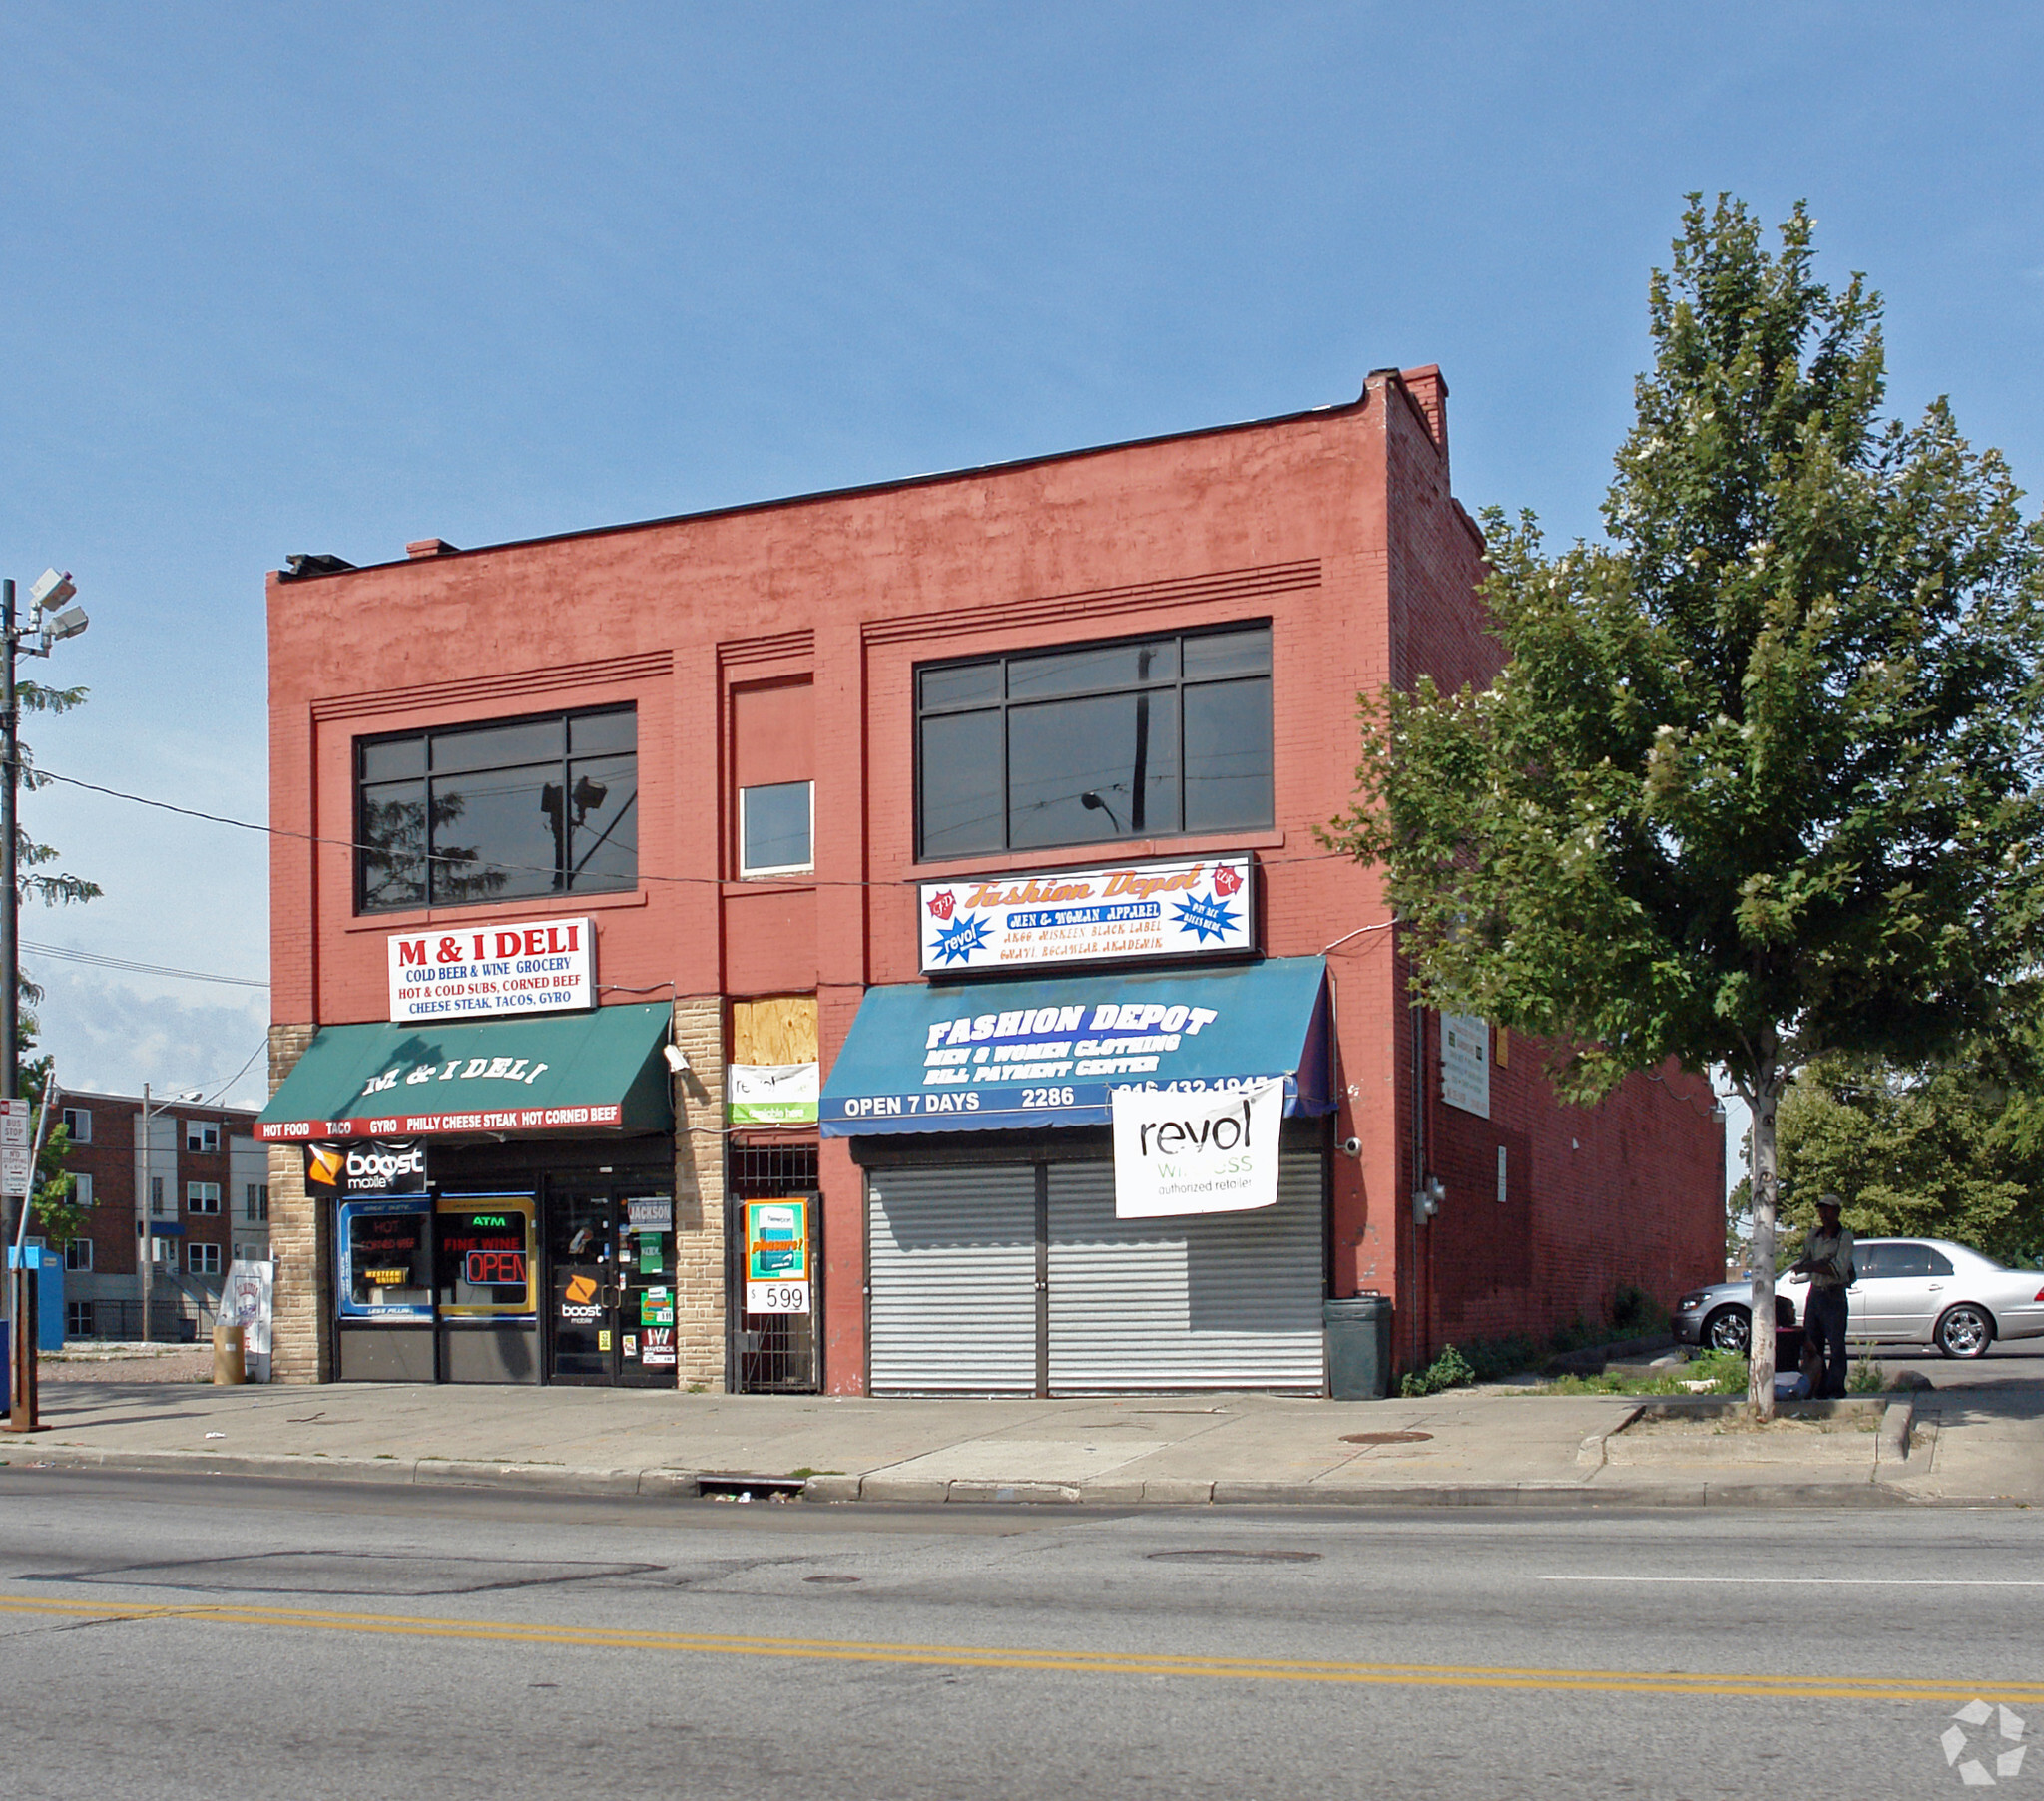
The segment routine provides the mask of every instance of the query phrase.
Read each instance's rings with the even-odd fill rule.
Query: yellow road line
[[[544,1646],[1075,1673],[1370,1685],[1688,1695],[1709,1697],[1963,1702],[1989,1691],[2001,1703],[2044,1705],[2044,1678],[1927,1679],[1897,1676],[1798,1677],[1788,1675],[1290,1660],[1161,1653],[1131,1653],[678,1633],[212,1603],[187,1606],[122,1604],[0,1596],[0,1613],[121,1623],[184,1622]]]

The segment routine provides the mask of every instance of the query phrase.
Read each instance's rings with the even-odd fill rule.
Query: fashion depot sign
[[[594,961],[595,925],[586,917],[462,927],[454,932],[431,930],[393,934],[387,940],[390,1018],[394,1022],[420,1022],[462,1017],[549,1013],[589,1009],[597,1004]]]
[[[1273,1205],[1278,1198],[1278,1142],[1283,1107],[1283,1084],[1275,1081],[1256,1084],[1231,1093],[1181,1093],[1132,1089],[1116,1090],[1112,1105],[1116,1216],[1125,1219],[1253,1209]]]
[[[921,970],[928,975],[990,968],[1019,969],[1034,965],[1242,954],[1255,949],[1252,858],[1234,856],[1177,862],[1126,865],[1087,870],[920,883]]]

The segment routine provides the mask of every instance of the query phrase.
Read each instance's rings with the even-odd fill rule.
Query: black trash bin
[[[1382,1399],[1388,1391],[1391,1360],[1392,1302],[1382,1294],[1366,1293],[1351,1297],[1325,1299],[1323,1306],[1329,1398],[1340,1400]]]

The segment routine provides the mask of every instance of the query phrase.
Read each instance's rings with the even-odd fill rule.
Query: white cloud
[[[158,1092],[196,1088],[228,1105],[259,1107],[266,1098],[266,1064],[259,1052],[266,1040],[267,1008],[261,997],[193,1000],[171,994],[151,993],[83,971],[76,971],[29,956],[24,959],[30,974],[45,988],[45,998],[34,1010],[39,1023],[38,1049],[54,1053],[59,1083],[72,1090],[137,1095],[146,1081]]]

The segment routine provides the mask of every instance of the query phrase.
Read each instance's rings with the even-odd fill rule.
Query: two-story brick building
[[[1532,1046],[1414,1009],[1377,882],[1315,835],[1352,801],[1357,696],[1418,675],[1485,682],[1498,665],[1476,598],[1482,543],[1449,487],[1445,384],[1432,368],[1374,373],[1351,405],[1010,464],[475,550],[427,539],[373,568],[308,557],[270,580],[273,1098],[256,1129],[272,1146],[278,1375],[1004,1393],[1253,1385],[1315,1392],[1325,1385],[1321,1301],[1373,1290],[1393,1299],[1397,1361],[1418,1363],[1447,1341],[1593,1314],[1626,1282],[1665,1298],[1715,1272],[1722,1248],[1722,1130],[1707,1084],[1668,1070],[1584,1111],[1555,1104]],[[1159,1093],[1282,1117],[1256,1206],[1138,1205],[1111,1131]],[[1444,1196],[1427,1221],[1412,1198],[1432,1177]]]

